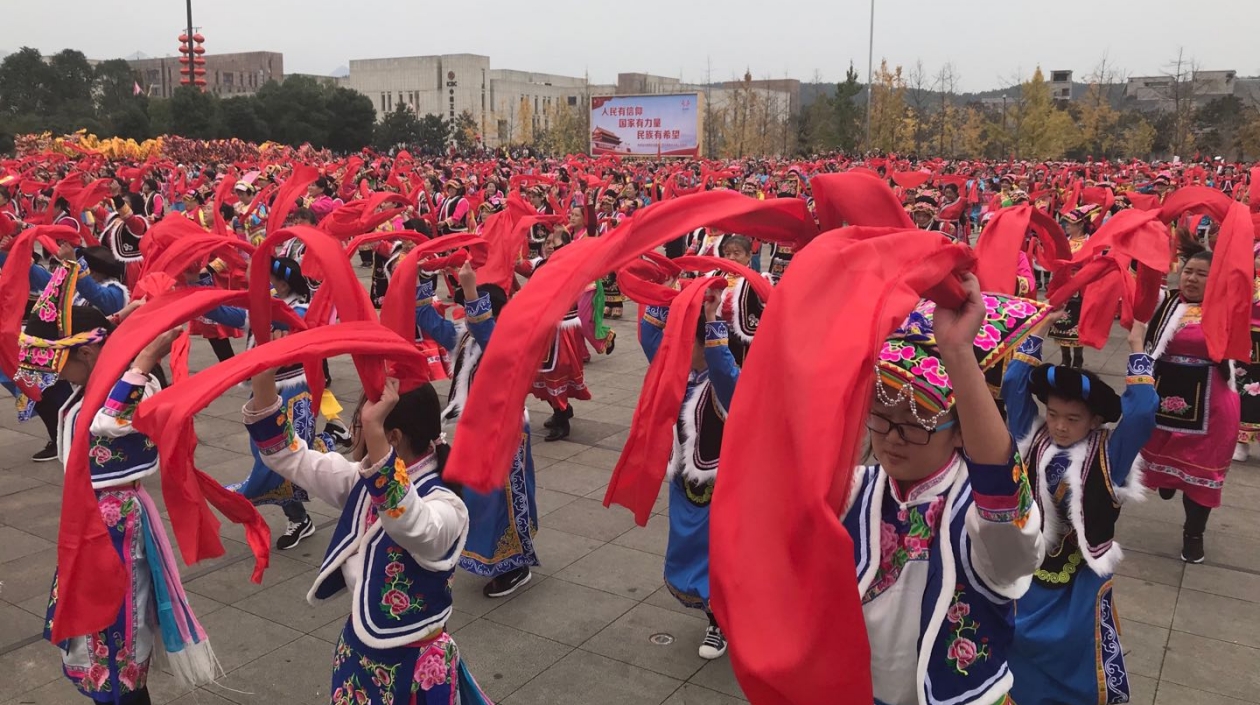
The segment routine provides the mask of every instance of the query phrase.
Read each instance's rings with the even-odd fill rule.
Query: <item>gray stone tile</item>
[[[232,701],[225,698],[206,688],[202,688],[195,691],[180,696],[173,700],[169,701],[170,705],[231,705]]]
[[[0,655],[0,673],[5,684],[2,691],[6,696],[24,693],[31,691],[60,679],[64,680],[57,648],[45,641],[41,640]]]
[[[1175,559],[1179,559],[1182,542],[1182,532],[1180,524],[1140,518],[1123,513],[1116,526],[1116,538],[1126,550],[1130,549],[1149,554]],[[1181,516],[1181,507],[1172,503],[1163,503],[1174,516]],[[1160,502],[1154,499],[1149,502]]]
[[[578,496],[539,487],[536,489],[535,493],[539,517],[544,517],[548,514],[570,503],[578,498]]]
[[[581,498],[551,513],[547,519],[547,525],[558,530],[606,542],[615,539],[635,525],[633,517],[627,510],[616,506],[605,508],[602,503],[591,499]]]
[[[185,583],[186,590],[230,605],[303,573],[309,568],[306,564],[287,558],[272,550],[269,565],[264,574],[262,585],[250,581],[254,566],[253,558],[247,558],[211,571],[207,574]]]
[[[1260,505],[1260,487],[1231,481],[1227,485],[1222,497],[1222,505],[1247,509],[1253,509]],[[1245,471],[1254,474],[1260,474],[1260,468],[1255,467],[1254,462],[1260,462],[1260,457],[1246,467]],[[1229,477],[1233,478],[1242,474],[1240,466],[1235,463],[1233,474]]]
[[[1255,700],[1240,700],[1182,686],[1166,680],[1160,683],[1154,705],[1246,705],[1257,702]]]
[[[1253,698],[1260,689],[1260,670],[1255,667],[1260,661],[1260,650],[1179,632],[1174,630],[1171,635],[1161,680],[1194,689],[1245,700]]]
[[[553,575],[603,545],[601,541],[561,531],[549,527],[544,524],[535,537],[535,544],[540,563],[541,564],[533,569],[534,574]]]
[[[646,526],[641,527],[637,525],[612,541],[613,544],[658,555],[664,557],[669,535],[669,521],[667,516],[652,515]]]
[[[736,705],[746,701],[726,695],[690,683],[686,683],[665,701],[664,705]]]
[[[1154,705],[1157,691],[1161,687],[1158,680],[1138,675],[1130,674],[1130,698],[1129,705]]]
[[[609,544],[599,548],[556,574],[558,578],[603,591],[638,600],[644,599],[662,585],[663,561],[659,556]]]
[[[635,601],[552,577],[544,588],[531,591],[487,614],[484,619],[572,646],[579,646],[637,605]]]
[[[620,451],[606,449],[604,448],[589,448],[569,458],[573,462],[585,465],[606,470],[610,472],[616,465],[620,457]]]
[[[310,635],[327,643],[332,644],[336,644],[346,624],[346,618],[342,617],[334,620],[310,632]]]
[[[587,449],[584,445],[563,440],[549,443],[540,441],[531,445],[531,453],[535,457],[549,458],[559,460],[567,459]],[[543,421],[539,420],[537,425],[540,429]]]
[[[611,450],[621,454],[628,439],[629,433],[629,429],[612,435],[599,441],[595,447]]]
[[[1209,522],[1209,532],[1226,534],[1255,540],[1260,539],[1260,511],[1256,511],[1252,508],[1243,508],[1232,506],[1222,506],[1213,510]]]
[[[306,596],[317,574],[317,570],[310,570],[261,591],[234,603],[236,608],[305,633],[309,633],[337,618],[344,620],[350,610],[350,601],[346,595],[339,595],[312,605],[306,600]]]
[[[44,483],[38,479],[31,477],[25,477],[11,471],[5,470],[0,472],[0,497],[40,486]]]
[[[1114,580],[1117,612],[1127,621],[1137,621],[1155,626],[1167,628],[1171,626],[1173,610],[1176,603],[1178,590],[1172,587],[1117,575]]]
[[[696,654],[708,623],[707,619],[697,618],[641,603],[582,645],[582,649],[679,679],[685,680],[696,674],[707,662]],[[649,640],[656,634],[668,634],[674,638],[669,645],[656,645]]]
[[[14,605],[4,602],[0,602],[0,652],[28,639],[42,635],[43,627],[43,619]]]
[[[69,680],[63,676],[53,681],[6,702],[4,705],[85,705],[89,702],[73,685]],[[52,658],[56,661],[57,657],[54,651]]]
[[[303,636],[300,632],[229,606],[213,613],[201,621],[206,631],[210,635],[213,648],[225,672],[229,673]]]
[[[1260,603],[1260,575],[1231,570],[1201,564],[1187,567],[1182,584],[1183,589],[1189,589],[1256,603]]]
[[[1205,637],[1260,649],[1260,603],[1244,601],[1183,588],[1177,602],[1172,629]]]
[[[598,469],[568,461],[559,461],[547,468],[536,472],[536,483],[539,488],[576,496],[583,496],[596,489],[606,485],[609,481],[611,469]]]
[[[0,598],[13,604],[20,604],[33,597],[48,598],[57,562],[56,550],[53,544],[45,549],[0,565]]]
[[[221,683],[222,687],[213,689],[215,693],[228,700],[243,705],[266,702],[270,705],[305,705],[310,702],[328,702],[331,677],[333,648],[327,643],[311,636],[302,636],[296,640],[258,658],[227,674]]]
[[[1169,629],[1150,625],[1140,622],[1126,619],[1121,614],[1121,644],[1124,650],[1125,663],[1130,674],[1158,679],[1162,669],[1167,642],[1169,638]]]
[[[689,682],[733,697],[744,698],[744,695],[733,672],[729,658],[725,656],[708,663],[697,674],[691,678]]]
[[[455,640],[470,672],[492,701],[499,702],[535,678],[571,651],[571,647],[525,632],[481,619],[462,628]]]
[[[571,422],[571,431],[568,441],[579,444],[588,445],[594,445],[602,440],[623,432],[628,428],[628,423],[609,423],[588,419],[582,416],[580,405],[577,410],[577,415]]]
[[[1144,581],[1177,587],[1182,584],[1182,577],[1186,564],[1178,558],[1172,558],[1131,550],[1126,545],[1124,556],[1116,571],[1117,574]]]
[[[620,427],[624,429],[630,427],[634,414],[634,410],[624,407],[607,405],[602,408],[591,411],[583,415],[584,419]],[[630,395],[630,392],[623,390],[610,390],[610,392],[614,391],[621,395]]]
[[[62,491],[60,487],[46,484],[0,497],[0,516],[9,527],[21,527],[21,531],[55,543],[58,535],[62,500]],[[42,469],[47,469],[47,464],[41,464]]]
[[[1237,536],[1214,531],[1211,522],[1205,535],[1206,563],[1220,567],[1260,574],[1260,540]]]
[[[589,705],[595,703],[602,705],[657,705],[667,699],[681,685],[679,681],[653,672],[577,649],[503,701],[501,705]]]

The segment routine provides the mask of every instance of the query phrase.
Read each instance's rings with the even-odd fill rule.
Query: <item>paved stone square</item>
[[[451,629],[474,675],[492,698],[506,705],[730,705],[744,701],[726,658],[706,663],[695,654],[706,623],[700,613],[682,608],[662,586],[662,564],[667,532],[665,492],[647,528],[636,527],[627,509],[602,507],[602,496],[628,429],[646,365],[636,343],[634,305],[614,327],[620,335],[614,355],[596,358],[586,369],[594,400],[577,403],[572,436],[566,441],[544,444],[539,433],[546,406],[533,401],[540,529],[535,541],[543,564],[525,589],[503,600],[482,597],[481,580],[459,572]],[[1206,564],[1186,567],[1179,559],[1181,506],[1155,499],[1125,508],[1117,533],[1127,555],[1114,582],[1136,705],[1260,704],[1260,466],[1242,463],[1231,470],[1223,507],[1213,513],[1209,526]],[[227,674],[219,684],[188,692],[163,672],[150,677],[154,703],[304,705],[327,704],[333,645],[349,612],[346,598],[314,608],[304,601],[338,514],[331,506],[311,503],[320,530],[291,552],[274,552],[262,586],[248,582],[251,560],[238,527],[224,525],[226,556],[185,570],[185,585]],[[41,639],[42,621],[54,566],[62,476],[55,463],[33,464],[28,458],[46,442],[38,420],[20,427],[7,409],[0,417],[0,705],[74,705],[86,702],[62,675],[56,649]],[[236,388],[197,418],[199,467],[223,482],[243,480],[251,463],[239,412],[248,392]],[[1118,388],[1124,381],[1123,333],[1117,330],[1105,352],[1086,351],[1086,363]],[[348,406],[358,394],[348,360],[335,360],[333,388]],[[194,369],[214,361],[206,343],[193,343]],[[261,509],[276,534],[284,529],[284,515],[275,507]],[[146,485],[162,505],[155,477]],[[657,645],[651,636],[672,636],[672,643]]]

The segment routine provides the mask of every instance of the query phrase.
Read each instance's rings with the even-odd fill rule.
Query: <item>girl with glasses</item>
[[[1039,514],[1012,441],[985,382],[983,371],[1004,359],[1044,315],[1044,306],[1028,300],[981,294],[974,275],[963,279],[968,298],[958,310],[946,310],[925,301],[884,344],[878,356],[875,394],[867,424],[876,465],[860,467],[842,520],[854,543],[859,588],[871,651],[871,672],[876,703],[902,705],[936,702],[982,705],[1007,703],[1014,680],[1006,661],[1013,636],[1013,601],[1024,593],[1042,554]]]

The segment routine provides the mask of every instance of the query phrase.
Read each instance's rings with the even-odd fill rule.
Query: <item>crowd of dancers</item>
[[[1259,200],[1248,197],[1260,171],[1223,163],[1005,163],[833,157],[801,162],[414,158],[405,152],[341,157],[282,148],[220,156],[205,142],[196,160],[115,161],[87,151],[34,151],[0,162],[0,368],[21,420],[40,418],[49,439],[31,462],[57,461],[66,472],[63,518],[44,635],[59,649],[65,674],[87,698],[117,705],[148,704],[147,674],[160,653],[183,681],[205,685],[221,675],[208,639],[184,593],[175,552],[188,564],[223,553],[213,508],[245,529],[260,581],[273,543],[256,507],[279,505],[288,522],[273,547],[288,551],[317,533],[305,504],[314,496],[342,511],[308,600],[351,599],[351,614],[333,653],[332,703],[488,703],[447,629],[456,569],[482,577],[487,598],[508,597],[531,580],[538,523],[531,430],[542,425],[544,443],[567,439],[592,395],[583,366],[619,348],[609,321],[638,310],[638,342],[650,365],[604,504],[627,506],[642,525],[663,490],[669,497],[664,583],[680,602],[708,617],[697,654],[715,660],[729,652],[741,684],[753,703],[1032,704],[1125,703],[1130,695],[1111,578],[1122,556],[1114,531],[1122,506],[1150,489],[1184,504],[1183,561],[1203,562],[1208,521],[1232,462],[1246,460],[1260,438]],[[237,383],[252,390],[241,415],[254,465],[226,488],[195,468],[195,414]],[[1085,347],[1103,348],[1116,324],[1128,330],[1126,385],[1117,391],[1089,367]],[[349,411],[333,391],[328,357],[351,354],[362,391]],[[171,541],[142,480],[159,476],[176,541]],[[205,338],[218,364],[190,371],[189,345]],[[523,403],[532,394],[551,411],[539,424]],[[1061,348],[1058,364],[1041,361],[1048,342]],[[445,400],[431,383],[450,380]]]

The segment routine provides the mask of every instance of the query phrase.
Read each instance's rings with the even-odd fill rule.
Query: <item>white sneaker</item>
[[[702,658],[708,660],[714,660],[724,655],[727,650],[727,642],[719,628],[714,626],[709,626],[706,630],[706,635],[698,651],[698,655]]]
[[[1233,461],[1238,462],[1243,462],[1247,460],[1249,456],[1249,452],[1248,445],[1243,443],[1237,443],[1233,455]]]

